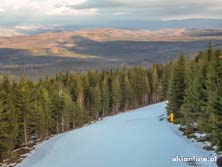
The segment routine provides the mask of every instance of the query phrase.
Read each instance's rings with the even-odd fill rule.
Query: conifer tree
[[[204,79],[201,66],[197,64],[190,64],[187,69],[186,78],[187,86],[185,91],[185,95],[184,102],[182,105],[181,109],[181,113],[184,117],[184,120],[188,128],[196,128],[197,119],[198,119],[200,114],[201,108],[201,101],[203,97],[203,83],[202,83]]]
[[[152,96],[153,94],[152,100],[153,102],[157,102],[158,100],[159,83],[159,79],[158,70],[156,65],[153,65],[152,72],[151,70],[152,78]]]
[[[168,99],[167,109],[168,113],[173,112],[178,118],[179,114],[180,108],[184,101],[185,89],[185,59],[183,55],[180,55],[179,59],[177,61],[173,66],[174,66],[172,70],[171,77],[169,82]]]
[[[112,104],[112,112],[115,113],[119,111],[120,104],[121,98],[120,92],[121,92],[120,88],[120,84],[118,78],[114,76],[113,75],[112,82],[111,92]]]
[[[125,111],[129,109],[130,102],[131,104],[133,101],[133,93],[131,85],[129,81],[128,75],[126,74],[125,73],[124,77],[122,85],[123,83],[122,92],[123,107]]]
[[[60,133],[62,130],[63,122],[62,118],[65,104],[64,99],[65,98],[56,91],[52,94],[50,110],[52,117],[51,129],[50,129],[54,135],[55,134]]]
[[[209,113],[207,111],[208,99],[207,82],[207,70],[209,62],[209,58],[208,53],[206,53],[200,52],[198,56],[198,61],[194,61],[199,64],[199,65],[202,70],[202,75],[201,73],[202,78],[203,79],[199,81],[202,83],[202,89],[198,91],[201,91],[201,97],[199,101],[200,101],[200,113],[198,119],[198,129],[202,132],[209,132],[209,124],[208,126],[209,118]]]
[[[18,143],[21,144],[28,144],[28,141],[31,136],[30,137],[32,130],[32,126],[33,122],[32,119],[34,116],[32,110],[33,99],[31,96],[29,88],[30,87],[30,83],[29,83],[24,79],[26,78],[21,78],[20,83],[19,81],[18,89],[16,93],[16,106],[18,117],[19,124],[18,135]]]
[[[102,115],[103,117],[108,113],[110,109],[109,110],[110,98],[110,93],[109,88],[108,81],[105,77],[102,82],[102,88],[101,92],[102,102]]]
[[[3,82],[0,88],[0,162],[4,161],[2,160],[9,156],[11,150],[15,147],[16,137],[18,133],[18,127],[16,111],[14,100],[15,100],[15,93],[14,95],[15,84],[10,84],[10,83],[7,77],[3,77]]]
[[[211,129],[213,134],[212,142],[217,145],[218,150],[221,150],[222,146],[222,140],[221,142],[222,136],[222,118],[222,95],[221,91],[222,89],[222,66],[221,53],[219,52],[215,52],[211,57],[207,75],[207,79],[208,99],[208,103],[207,110],[210,116],[210,122],[209,122],[211,125],[209,129]]]
[[[169,80],[170,76],[171,66],[172,66],[170,62],[169,64],[164,65],[163,70],[164,68],[163,73],[161,79],[161,91],[160,91],[162,98],[160,99],[166,99],[167,97],[167,92],[169,84]]]
[[[98,85],[95,87],[90,87],[89,91],[90,93],[90,101],[91,115],[93,119],[98,119],[99,115],[99,114],[101,111],[101,95],[100,90]]]

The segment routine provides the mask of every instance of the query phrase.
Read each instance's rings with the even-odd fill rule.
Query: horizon
[[[79,24],[71,23],[62,25],[56,24],[43,25],[37,24],[26,24],[8,25],[0,26],[0,37],[12,36],[25,35],[30,35],[46,33],[51,32],[60,32],[71,31],[88,30],[105,29],[107,28],[123,30],[144,30],[157,31],[161,30],[174,29],[199,30],[221,30],[222,24],[222,19],[185,19],[183,20],[167,20],[163,21],[159,20],[141,21],[136,20],[132,21],[126,20],[121,21],[117,21],[113,23],[107,22],[103,22],[99,24]]]

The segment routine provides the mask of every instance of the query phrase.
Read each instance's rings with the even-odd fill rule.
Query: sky
[[[85,24],[110,23],[122,20],[134,21],[135,20],[139,21],[162,20],[177,20],[201,18],[202,19],[222,19],[222,0],[0,0],[0,26],[9,25],[57,25],[80,24]]]

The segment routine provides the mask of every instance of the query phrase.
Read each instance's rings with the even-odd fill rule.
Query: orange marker
[[[170,122],[174,122],[174,113],[171,112],[170,115]]]

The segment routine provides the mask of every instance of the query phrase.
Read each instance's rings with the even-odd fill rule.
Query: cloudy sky
[[[50,25],[79,24],[89,24],[105,22],[113,22],[117,20],[137,20],[141,21],[154,20],[176,20],[196,18],[207,18],[222,19],[222,0],[0,0],[0,25],[39,25],[46,24]]]

